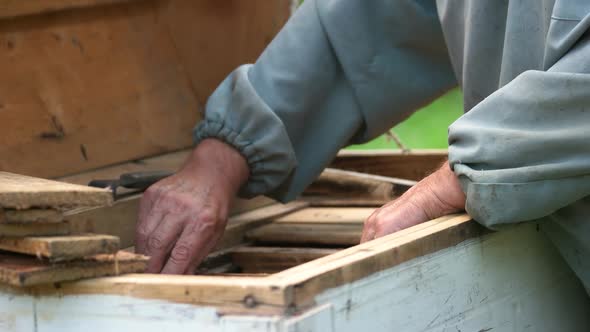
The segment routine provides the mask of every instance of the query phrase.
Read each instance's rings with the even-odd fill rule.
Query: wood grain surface
[[[112,195],[109,190],[71,184],[5,172],[0,172],[0,207],[5,208],[17,209],[42,208],[56,208],[61,209],[88,206],[98,206],[111,205],[113,201]]]

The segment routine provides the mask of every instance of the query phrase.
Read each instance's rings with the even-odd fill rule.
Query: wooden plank
[[[285,331],[326,331],[349,332],[357,331],[386,332],[393,331],[414,332],[471,331],[475,332],[518,331],[590,331],[590,300],[584,288],[546,235],[536,230],[536,223],[526,223],[516,227],[418,258],[350,283],[327,290],[315,296],[315,308],[328,306],[327,331],[314,319],[305,319],[305,312],[286,319],[297,322],[297,326],[289,326]]]
[[[88,235],[64,236],[42,237],[0,237],[0,249],[7,251],[30,255],[40,258],[45,258],[52,262],[56,262],[77,259],[100,254],[112,254],[117,252],[119,248],[119,238],[107,235],[87,234]]]
[[[352,197],[345,197],[335,198],[328,196],[304,196],[299,199],[302,201],[308,202],[311,207],[381,207],[392,200],[386,199],[368,199]]]
[[[233,200],[230,209],[230,216],[234,216],[265,207],[268,207],[278,203],[276,201],[267,197],[262,196],[258,196],[250,199],[241,199],[237,198]]]
[[[222,273],[230,273],[239,272],[239,268],[232,262],[230,253],[236,247],[231,247],[218,250],[211,253],[205,258],[197,268],[194,274],[206,274],[208,275]]]
[[[111,6],[101,6],[75,11],[62,11],[49,15],[35,15],[0,21],[0,70],[3,78],[0,82],[0,131],[3,139],[0,148],[0,169],[13,172],[44,177],[57,177],[103,166],[190,147],[192,129],[200,117],[199,110],[213,90],[229,72],[241,64],[254,61],[289,17],[289,1],[255,1],[171,0],[167,1],[133,1]],[[72,0],[3,0],[24,5],[31,3],[53,4]],[[94,0],[78,0],[89,3]]]
[[[313,224],[319,224],[323,223],[330,224],[363,224],[364,222],[376,209],[363,207],[359,208],[345,207],[335,208],[323,207],[321,208],[308,208],[297,211],[283,217],[276,219],[274,223]]]
[[[2,0],[0,3],[0,18],[13,18],[18,16],[49,13],[69,9],[75,9],[103,5],[125,2],[131,0],[28,0],[24,1],[18,0]]]
[[[237,1],[199,0],[194,1],[180,0],[164,1],[159,8],[158,18],[167,28],[176,48],[180,60],[189,77],[199,105],[205,105],[207,99],[219,84],[232,70],[245,63],[254,63],[268,44],[280,30],[290,17],[291,0],[259,0]]]
[[[443,222],[464,216],[462,215],[449,215],[427,222],[416,225],[398,232],[362,244],[362,246],[370,246],[366,243],[377,244],[385,241],[394,242],[398,239],[423,233],[428,234],[432,233],[433,228],[436,232],[438,230],[433,227],[438,225]],[[319,262],[321,263],[306,264],[302,270],[298,268],[293,271],[298,272],[309,271],[320,266],[328,261],[334,260],[337,261],[342,259],[342,257],[346,257],[351,253],[355,253],[358,246],[348,248],[341,251],[337,254],[331,256],[330,259],[324,259]],[[360,251],[364,251],[362,248]]]
[[[5,172],[0,172],[0,207],[5,208],[17,209],[40,208],[70,208],[84,206],[102,206],[112,204],[113,199],[110,191],[105,189],[100,189],[37,178]]]
[[[135,233],[135,228],[137,220],[139,199],[140,195],[135,196],[116,201],[112,206],[106,207],[78,209],[67,212],[64,217],[69,224],[71,233],[78,234],[85,233],[106,234],[118,237],[120,240],[120,247],[129,247],[134,245]]]
[[[267,314],[285,314],[305,308],[313,302],[313,298],[331,288],[341,286],[383,270],[389,269],[400,263],[453,245],[483,233],[482,228],[465,215],[456,215],[437,219],[336,253],[292,268],[267,277],[168,276],[156,275],[135,275],[98,279],[61,284],[57,287],[53,286],[37,287],[31,290],[38,296],[51,296],[57,293],[63,296],[88,294],[115,295],[218,307],[218,314],[232,313]]]
[[[260,244],[293,245],[303,246],[306,245],[313,246],[311,245],[333,246],[338,247],[351,246],[359,244],[363,227],[362,223],[322,224],[315,224],[311,223],[305,224],[279,223],[273,223],[253,230],[247,233],[246,239]]]
[[[231,254],[235,247],[245,243],[247,231],[268,223],[275,219],[304,208],[309,205],[305,202],[295,201],[287,204],[275,204],[233,216],[229,220],[225,231],[220,241],[213,252],[206,257],[197,270],[197,274],[209,274],[223,272],[238,272],[237,266],[231,262]]]
[[[0,223],[0,236],[18,237],[31,236],[57,236],[70,234],[74,232],[73,228],[69,222],[65,221],[66,222],[52,223],[41,223],[19,224],[10,224]]]
[[[311,195],[328,195],[334,197],[351,197],[369,199],[367,198],[389,200],[401,195],[415,184],[415,181],[363,173],[358,172],[327,168],[320,175],[305,191],[304,194]]]
[[[292,289],[292,294],[287,296],[292,299],[292,305],[301,308],[308,306],[313,302],[313,297],[317,294],[331,288],[355,281],[388,267],[394,266],[414,258],[422,256],[456,244],[468,239],[482,234],[483,228],[477,224],[467,215],[456,215],[452,217],[445,217],[425,223],[417,231],[410,228],[339,252],[335,254],[306,263],[274,275],[275,280],[282,280],[283,285]]]
[[[102,295],[110,294],[181,303],[195,304],[218,307],[218,315],[253,313],[264,315],[285,313],[285,300],[283,290],[275,287],[269,282],[268,277],[236,277],[226,276],[222,277],[212,276],[165,275],[147,274],[133,274],[123,276],[93,279],[61,284],[57,287],[49,285],[32,289],[38,296],[51,296],[57,292],[62,296],[86,294]]]
[[[91,180],[106,179],[117,179],[124,173],[159,171],[166,171],[175,172],[181,167],[191,152],[190,148],[181,151],[166,153],[151,157],[128,162],[119,163],[91,170],[86,170],[80,173],[65,176],[58,178],[59,181],[82,185],[87,185]]]
[[[364,222],[374,211],[374,208],[308,208],[290,214],[284,217],[276,219],[273,223],[253,230],[247,233],[246,239],[258,243],[264,243],[298,245],[317,245],[340,246],[349,246],[359,244]]]
[[[275,273],[307,262],[312,260],[332,254],[338,251],[337,249],[319,248],[311,248],[307,247],[303,248],[287,247],[257,247],[244,246],[234,249],[230,252],[231,258],[234,264],[240,267],[243,273]]]
[[[4,310],[2,327],[18,326],[27,331],[33,331],[33,317],[37,314],[38,331],[60,331],[84,322],[85,332],[141,330],[148,332],[171,329],[177,332],[194,331],[220,332],[267,331],[313,331],[317,332],[388,331],[478,331],[492,328],[501,331],[590,331],[590,302],[582,285],[543,233],[535,231],[535,224],[526,224],[518,227],[527,231],[500,232],[416,259],[401,265],[391,267],[362,279],[316,294],[314,307],[307,310],[269,313],[257,310],[265,306],[264,301],[241,315],[219,316],[224,313],[223,304],[201,304],[200,295],[210,297],[211,303],[228,294],[202,282],[200,276],[177,279],[173,276],[143,275],[139,278],[127,276],[61,284],[57,287],[46,286],[53,291],[26,294],[24,289],[3,290],[0,294],[0,305]],[[87,293],[75,293],[72,287],[84,284]],[[89,285],[99,283],[106,292],[101,292]],[[168,286],[164,281],[159,283],[155,278],[172,279]],[[235,284],[241,276],[227,276]],[[153,293],[147,295],[139,288],[145,288]],[[257,278],[269,283],[272,277]],[[190,296],[183,295],[183,283]],[[175,300],[173,293],[177,293],[182,302]],[[240,293],[237,286],[227,286]]]
[[[14,224],[43,223],[58,223],[63,221],[64,217],[62,212],[58,210],[52,209],[32,209],[24,210],[4,209],[0,209],[0,223]]]
[[[61,263],[56,264],[40,260],[30,256],[0,253],[0,282],[20,287],[26,287],[30,286],[96,277],[142,272],[146,269],[148,257],[124,252],[120,252],[113,255],[98,255],[85,260]]]
[[[0,20],[0,70],[3,78],[0,82],[0,131],[3,135],[0,150],[0,169],[8,171],[47,178],[61,176],[118,162],[130,160],[192,146],[191,130],[199,118],[199,107],[168,31],[157,19],[157,4],[153,1],[135,1],[114,6],[101,6],[86,10],[64,11],[50,15],[27,16],[9,20]]]
[[[360,151],[342,150],[334,161],[329,167],[385,176],[419,181],[437,169],[447,158],[447,150],[413,150],[408,153],[392,150],[370,150]]]
[[[275,204],[231,217],[229,221],[223,236],[216,248],[218,250],[235,246],[243,243],[246,238],[246,233],[250,230],[270,222],[275,219],[304,208],[309,204],[305,202],[295,201],[287,204]]]
[[[266,277],[271,275],[268,273],[231,273],[227,272],[229,273],[217,273],[213,275],[217,276],[221,276],[226,277],[224,276],[235,277]]]

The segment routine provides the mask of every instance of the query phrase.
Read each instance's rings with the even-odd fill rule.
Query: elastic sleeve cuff
[[[213,138],[218,139],[234,147],[247,161],[250,173],[249,179],[239,192],[240,197],[249,198],[259,195],[267,195],[287,181],[296,165],[296,159],[288,136],[282,122],[262,100],[258,95],[248,80],[247,71],[250,66],[242,66],[232,73],[216,90],[207,103],[205,119],[196,126],[193,132],[193,139],[196,146],[205,138]]]
[[[586,177],[537,181],[525,183],[480,183],[472,181],[465,173],[464,165],[455,165],[463,190],[466,195],[466,210],[476,221],[490,229],[497,230],[504,225],[536,220],[552,214],[558,210],[586,196],[590,186],[590,177]]]
[[[248,198],[265,193],[269,190],[268,185],[265,181],[256,181],[252,174],[259,174],[260,170],[264,168],[263,164],[259,159],[259,153],[256,153],[252,143],[240,136],[237,132],[232,130],[221,123],[206,120],[199,123],[194,130],[193,135],[193,140],[196,146],[205,139],[210,138],[218,139],[233,147],[246,159],[251,175],[247,183],[240,189],[239,196],[241,197]]]

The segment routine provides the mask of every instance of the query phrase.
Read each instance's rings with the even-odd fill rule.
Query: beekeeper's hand
[[[248,180],[249,170],[246,161],[237,150],[219,140],[206,138],[193,151],[183,167],[177,173],[154,184],[144,194],[140,203],[138,224],[136,230],[136,250],[151,257],[148,266],[148,272],[153,273],[178,274],[193,274],[198,265],[215,246],[224,232],[231,202],[240,188]]]
[[[397,199],[376,210],[365,222],[361,242],[365,242],[442,216],[464,210],[466,197],[461,189],[458,179],[446,162],[440,169],[425,178]]]

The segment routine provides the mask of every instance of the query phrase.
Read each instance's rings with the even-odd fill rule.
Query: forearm
[[[400,197],[375,211],[365,223],[362,237],[362,241],[368,241],[381,236],[399,231],[412,226],[450,214],[462,211],[465,206],[465,196],[461,189],[456,175],[451,171],[446,161],[439,169],[411,188]]]
[[[249,170],[246,160],[235,148],[217,139],[205,139],[190,154],[181,170],[189,177],[197,174],[200,169],[205,168],[209,169],[208,173],[217,179],[219,187],[229,194],[235,196],[242,185],[248,180]]]

